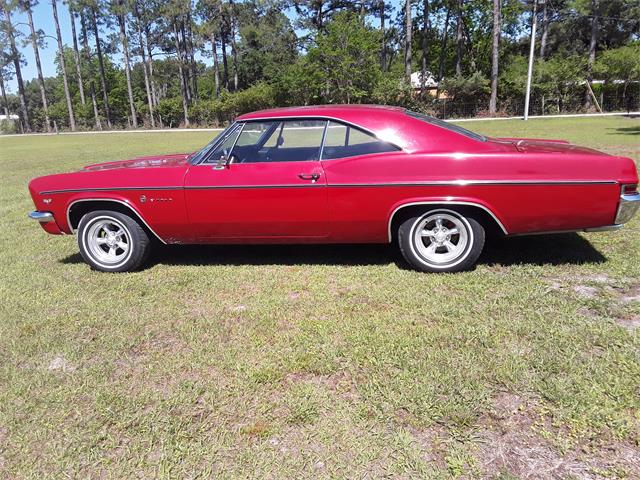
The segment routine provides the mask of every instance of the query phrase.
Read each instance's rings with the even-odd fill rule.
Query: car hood
[[[143,168],[177,167],[188,163],[188,159],[191,154],[186,154],[177,154],[153,156],[141,157],[129,160],[117,161],[87,165],[81,170],[88,171],[92,171],[107,170],[127,168],[127,169],[134,168],[138,169]]]

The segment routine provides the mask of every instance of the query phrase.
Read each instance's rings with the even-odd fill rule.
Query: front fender
[[[123,195],[110,192],[83,192],[74,194],[68,197],[64,203],[64,213],[56,217],[61,229],[66,233],[73,233],[72,223],[70,219],[71,210],[74,206],[84,202],[112,202],[123,206],[132,212],[162,243],[166,243],[165,239],[159,234],[156,231],[150,224],[147,217],[136,204],[135,202]]]

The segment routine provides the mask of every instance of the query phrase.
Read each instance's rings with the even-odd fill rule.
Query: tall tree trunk
[[[234,75],[234,91],[238,91],[238,85],[239,81],[238,72],[238,58],[237,54],[236,33],[236,27],[235,8],[233,0],[229,0],[230,6],[230,13],[231,17],[230,22],[230,31],[231,29],[230,37],[232,52],[232,56]]]
[[[592,104],[589,85],[590,86],[592,79],[592,72],[596,57],[596,52],[598,36],[599,22],[599,0],[591,0],[591,16],[592,14],[591,31],[588,54],[587,75],[587,80],[588,84],[585,91],[585,108],[590,108]]]
[[[21,124],[24,132],[29,133],[31,130],[24,86],[20,63],[20,56],[16,47],[13,26],[11,19],[11,15],[9,10],[5,8],[5,2],[0,2],[0,13],[4,13],[7,23],[7,36],[9,41],[12,63],[13,61],[18,87],[18,93],[22,117]]]
[[[190,71],[188,67],[188,54],[186,45],[185,24],[184,19],[181,18],[180,22],[179,35],[180,56],[183,67],[184,80],[185,88],[186,86],[187,100],[188,104],[191,104],[192,98],[192,94],[190,78]]]
[[[3,108],[4,114],[7,120],[9,120],[9,115],[8,102],[5,87],[3,73],[1,69],[0,70],[0,89],[3,101]]]
[[[457,13],[456,40],[456,75],[462,75],[462,59],[464,42],[463,27],[463,0],[458,0]]]
[[[220,92],[220,77],[218,55],[217,50],[217,46],[215,32],[212,32],[211,35],[212,52],[213,58],[214,69],[215,95],[218,99]]]
[[[223,68],[223,83],[226,89],[229,90],[228,62],[226,48],[227,50],[226,36],[226,32],[222,30],[221,35],[221,48]]]
[[[492,44],[492,55],[491,78],[491,93],[489,107],[490,114],[495,115],[497,108],[497,95],[499,66],[499,47],[501,32],[501,0],[493,0],[493,21]]]
[[[410,82],[411,78],[412,68],[412,25],[411,4],[411,0],[405,0],[405,56],[404,60],[405,66],[405,77],[407,82]]]
[[[154,108],[148,71],[148,67],[143,39],[142,30],[140,24],[142,20],[137,7],[137,3],[134,3],[134,12],[136,28],[138,38],[144,76],[146,93],[148,102],[150,121],[152,128],[155,128]]]
[[[112,127],[109,104],[105,70],[99,33],[97,22],[97,15],[95,9],[91,7],[91,14],[92,24],[96,46],[96,51],[99,63],[100,76],[105,114],[108,128],[111,129]]]
[[[144,30],[145,40],[147,51],[148,65],[152,97],[154,102],[154,106],[157,106],[159,101],[159,93],[158,93],[154,77],[153,56],[153,51],[150,31],[149,24],[145,22],[144,25]]]
[[[450,6],[447,2],[447,7],[444,25],[443,35],[441,44],[438,73],[438,82],[440,82],[444,75],[444,68],[446,56],[446,49],[448,40],[449,26],[450,15],[451,11]]]
[[[425,84],[427,75],[428,61],[428,38],[429,16],[429,0],[423,0],[423,18],[422,43],[421,75],[421,95],[424,95],[425,91]]]
[[[193,38],[193,31],[192,26],[193,20],[190,12],[188,12],[187,17],[187,41],[186,43],[189,54],[189,61],[191,76],[193,98],[196,103],[198,99],[197,72],[197,65],[195,60]]]
[[[34,25],[32,11],[32,7],[30,2],[25,2],[23,4],[28,16],[28,21],[31,33],[30,38],[34,52],[36,63],[38,78],[38,84],[39,86],[45,119],[46,131],[50,133],[51,128],[48,110],[48,105],[43,75],[42,72],[41,61],[39,52],[37,36]]]
[[[318,30],[322,31],[324,27],[323,21],[322,0],[321,0],[318,5],[315,18],[315,22]]]
[[[546,0],[543,4],[542,32],[541,35],[540,51],[539,55],[542,60],[546,59],[545,58],[545,54],[548,38],[549,19],[548,15],[547,2]]]
[[[386,15],[385,8],[385,4],[384,0],[380,0],[379,7],[380,8],[379,12],[381,28],[381,59],[380,63],[382,72],[386,71],[387,58],[386,53],[386,40],[385,19]]]
[[[126,19],[124,14],[119,14],[117,18],[119,26],[120,36],[120,41],[122,45],[125,68],[125,72],[131,117],[132,123],[134,128],[138,127],[137,115],[133,94],[131,78],[131,72],[129,58],[129,50],[126,32]]]
[[[65,94],[69,117],[70,130],[75,131],[76,129],[73,106],[69,89],[63,46],[57,10],[57,0],[51,0],[52,9],[56,32],[60,62],[60,66],[62,71],[63,83]]]
[[[183,110],[184,116],[185,126],[189,126],[188,105],[188,87],[185,80],[183,65],[182,55],[178,33],[177,19],[174,19],[173,24],[174,34],[174,38],[176,51],[178,58],[178,64],[182,97]]]
[[[70,4],[69,9],[70,19],[72,34],[74,57],[76,68],[77,82],[81,101],[82,105],[86,104],[81,67],[81,63],[77,39],[75,20],[75,13]]]
[[[82,42],[84,50],[85,59],[88,70],[89,78],[89,87],[93,110],[95,126],[98,130],[102,130],[102,126],[99,114],[98,104],[96,99],[95,86],[90,50],[88,40],[88,35],[86,25],[85,12],[80,10],[80,17],[82,37]]]

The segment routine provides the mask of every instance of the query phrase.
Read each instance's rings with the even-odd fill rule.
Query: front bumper
[[[57,235],[61,235],[65,234],[59,227],[54,217],[53,213],[45,211],[33,211],[28,214],[29,218],[38,221],[44,231],[50,234]]]
[[[54,222],[55,220],[53,215],[51,212],[41,211],[33,211],[28,214],[29,218],[30,218],[39,222],[42,223]]]
[[[636,213],[640,207],[640,193],[635,193],[633,194],[622,194],[620,197],[620,201],[614,223],[617,224],[623,224],[629,221]]]

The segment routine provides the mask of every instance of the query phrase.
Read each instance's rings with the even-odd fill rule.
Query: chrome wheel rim
[[[87,251],[96,262],[107,267],[116,267],[126,262],[132,253],[131,235],[125,226],[119,221],[111,217],[97,217],[87,228],[84,236],[85,246]]]
[[[428,214],[416,221],[413,227],[412,234],[413,239],[412,243],[419,258],[430,266],[445,268],[458,264],[466,257],[469,252],[472,241],[472,231],[467,221],[453,212],[441,211]]]

